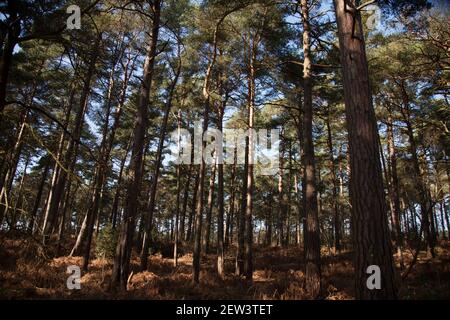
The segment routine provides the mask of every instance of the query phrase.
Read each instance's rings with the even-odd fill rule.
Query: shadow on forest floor
[[[215,271],[216,256],[212,254],[203,256],[200,278],[200,283],[197,287],[192,284],[192,254],[188,253],[179,258],[179,267],[173,267],[173,260],[154,255],[149,258],[148,271],[138,273],[139,259],[133,252],[132,263],[133,275],[128,286],[128,291],[114,294],[107,291],[112,269],[112,263],[104,259],[95,259],[90,262],[89,272],[82,274],[81,283],[81,290],[68,290],[66,286],[67,274],[67,265],[82,265],[82,257],[66,257],[50,258],[45,256],[42,248],[31,239],[7,239],[3,237],[0,241],[0,299],[190,299],[308,299],[304,289],[303,250],[297,247],[280,248],[276,247],[255,249],[254,258],[254,281],[249,283],[233,275],[234,259],[230,253],[225,260],[226,279],[220,279]],[[424,252],[420,254],[416,265],[406,281],[401,284],[400,296],[404,299],[450,299],[450,242],[441,242],[441,246],[437,248],[437,258],[428,260]],[[323,298],[332,300],[353,299],[353,272],[351,252],[343,252],[336,256],[324,250],[322,254]],[[406,265],[412,261],[412,252],[407,249],[404,253]]]

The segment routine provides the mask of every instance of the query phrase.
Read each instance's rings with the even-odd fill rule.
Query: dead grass
[[[139,260],[135,253],[132,257],[132,268],[134,272],[128,287],[128,291],[114,294],[108,291],[112,268],[111,262],[104,259],[95,259],[90,262],[89,272],[82,274],[81,283],[81,290],[70,290],[66,289],[67,265],[82,265],[82,257],[60,257],[51,259],[45,256],[39,247],[18,239],[3,239],[0,248],[0,298],[5,299],[172,299],[277,299],[288,300],[309,298],[304,289],[303,256],[302,249],[297,247],[281,248],[256,248],[254,264],[254,281],[249,283],[233,275],[234,258],[232,254],[226,255],[225,268],[227,272],[225,279],[218,277],[215,270],[216,258],[213,254],[202,257],[201,283],[196,286],[192,284],[192,254],[189,253],[179,258],[179,266],[174,268],[172,259],[163,258],[159,255],[150,257],[147,272],[138,272]],[[438,255],[436,259],[430,259],[421,253],[416,266],[401,287],[400,294],[402,299],[450,299],[450,244],[446,242],[441,244],[437,251]],[[323,250],[323,298],[331,300],[353,299],[353,272],[351,252],[343,252],[336,256],[327,250]],[[412,259],[412,252],[405,251],[404,256],[407,265]]]

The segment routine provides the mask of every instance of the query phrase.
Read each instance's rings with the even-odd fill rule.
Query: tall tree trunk
[[[217,221],[218,225],[217,230],[217,269],[219,277],[224,278],[224,253],[225,249],[224,238],[224,174],[223,159],[219,159],[219,162],[217,166],[218,176],[218,192],[217,197],[218,213],[218,217]],[[227,94],[225,94],[225,98],[223,102],[219,104],[218,117],[218,130],[222,132],[223,130],[223,118],[227,101]],[[223,85],[221,81],[220,86],[221,90],[223,89]]]
[[[241,200],[239,214],[237,218],[238,223],[237,238],[237,243],[236,260],[235,273],[238,277],[244,275],[245,245],[245,217],[247,202],[248,176],[248,160],[249,162],[248,153],[248,139],[245,143],[245,159],[243,177]]]
[[[155,163],[153,177],[150,188],[150,195],[147,209],[148,215],[144,219],[144,234],[142,243],[141,258],[141,262],[140,267],[142,271],[147,270],[148,256],[148,251],[151,239],[151,229],[155,206],[156,195],[160,170],[162,159],[162,153],[164,145],[164,142],[166,135],[168,120],[172,104],[173,95],[181,70],[181,65],[180,63],[169,89],[169,93],[165,107],[163,121],[160,130],[160,134]]]
[[[280,141],[280,166],[278,180],[278,200],[279,204],[278,205],[277,228],[278,230],[277,245],[283,246],[284,232],[284,222],[285,204],[283,180],[284,172],[284,141]]]
[[[201,160],[199,170],[198,183],[198,187],[196,197],[195,226],[194,241],[193,264],[193,283],[198,285],[199,281],[200,269],[201,247],[202,226],[202,222],[203,208],[204,207],[203,200],[205,173],[205,169],[206,165],[203,156],[203,151],[206,145],[202,139],[200,152]],[[209,115],[209,94],[207,94],[204,105],[203,123],[202,128],[202,133],[206,131],[208,127]]]
[[[236,192],[235,188],[236,182],[236,165],[237,159],[236,150],[235,148],[234,154],[234,158],[232,170],[230,179],[231,183],[230,190],[231,193],[230,198],[229,210],[227,216],[226,222],[225,243],[225,249],[227,249],[232,242],[233,238],[233,224],[235,209],[235,200]]]
[[[180,206],[181,181],[180,183],[181,176],[181,164],[177,164],[177,186],[176,209],[175,226],[174,245],[174,251],[173,249],[174,255],[173,257],[174,261],[174,267],[177,267],[178,263],[178,252],[179,232],[179,228]],[[181,146],[180,147],[181,138],[180,134],[181,130],[181,110],[178,110],[177,120],[178,124],[178,150],[180,150]]]
[[[188,226],[186,236],[186,241],[192,242],[193,238],[194,231],[194,226],[195,214],[197,199],[197,195],[199,180],[199,174],[198,170],[197,170],[194,181],[193,195],[191,205],[188,222]]]
[[[404,267],[403,256],[402,252],[403,244],[403,236],[401,230],[400,213],[401,215],[400,207],[399,192],[399,188],[397,168],[396,152],[394,139],[393,124],[392,116],[390,110],[388,111],[387,126],[387,138],[389,159],[390,175],[390,181],[388,182],[391,186],[390,190],[391,194],[390,196],[392,204],[391,208],[392,218],[392,229],[394,232],[394,240],[396,244],[397,250],[400,259],[400,263],[402,270]]]
[[[138,200],[141,188],[142,172],[142,165],[145,141],[145,136],[148,125],[148,108],[150,100],[150,93],[155,61],[159,30],[161,0],[156,0],[151,3],[153,17],[150,42],[147,49],[147,55],[144,63],[143,72],[143,77],[140,89],[133,138],[132,152],[129,173],[130,177],[127,189],[126,206],[117,244],[111,281],[111,287],[126,290],[130,261],[133,236],[135,229],[135,222],[138,205]]]
[[[334,0],[339,40],[344,89],[344,97],[348,131],[350,166],[350,200],[352,208],[352,231],[355,254],[355,290],[357,299],[397,299],[397,288],[387,218],[387,213],[380,161],[377,126],[372,100],[361,18],[356,9],[356,0]],[[377,265],[381,272],[381,290],[370,290],[367,286],[367,268],[372,265]]]
[[[307,0],[301,0],[300,4],[302,13],[303,31],[303,50],[304,54],[303,77],[304,98],[303,107],[303,135],[304,165],[305,195],[306,205],[305,209],[306,223],[305,250],[306,260],[306,289],[313,298],[319,297],[321,290],[320,242],[320,233],[318,215],[318,210],[315,174],[315,159],[312,129],[313,120],[312,97],[312,64],[310,36],[309,5]]]
[[[209,184],[209,188],[207,200],[207,204],[205,222],[204,234],[203,243],[204,253],[208,254],[210,250],[210,239],[212,220],[212,214],[214,203],[214,191],[215,187],[216,167],[216,161],[214,161],[214,164],[211,170],[211,172]],[[213,158],[216,159],[216,156]]]
[[[253,171],[255,158],[255,148],[254,123],[255,101],[255,94],[256,90],[255,83],[255,77],[256,71],[255,66],[257,53],[257,49],[259,42],[259,36],[255,36],[252,40],[250,45],[249,60],[248,87],[248,128],[249,132],[248,137],[248,142],[246,145],[246,150],[248,161],[247,178],[246,199],[245,222],[245,259],[244,268],[246,280],[252,281],[253,277],[253,224],[252,220],[253,210],[254,175]]]
[[[21,220],[17,218],[17,210],[19,206],[23,206],[23,191],[24,181],[28,167],[30,159],[30,155],[28,153],[25,157],[24,169],[23,170],[22,175],[20,180],[17,194],[17,198],[15,202],[12,214],[11,223],[11,228],[16,229],[17,225],[16,227],[17,220]]]
[[[183,200],[182,208],[181,212],[180,221],[180,237],[181,241],[185,241],[185,233],[186,215],[188,202],[189,194],[189,187],[191,182],[193,171],[193,164],[190,164],[188,171],[187,181],[186,182],[184,187]]]
[[[340,252],[341,248],[340,243],[341,238],[340,231],[339,203],[338,194],[338,183],[336,175],[336,161],[333,152],[333,144],[330,120],[331,115],[329,109],[326,120],[327,134],[327,142],[329,154],[329,161],[330,165],[329,169],[331,174],[332,184],[332,202],[334,214],[333,220],[334,240],[334,248],[335,252]]]

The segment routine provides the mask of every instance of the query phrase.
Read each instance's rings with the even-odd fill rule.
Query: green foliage
[[[114,258],[115,250],[118,238],[118,233],[116,229],[112,228],[112,226],[109,222],[104,228],[99,231],[99,234],[96,242],[95,253],[98,258],[103,258],[110,259]]]

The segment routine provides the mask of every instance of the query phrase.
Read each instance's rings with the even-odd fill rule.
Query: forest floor
[[[173,260],[156,255],[149,257],[148,272],[138,272],[139,258],[133,253],[132,264],[133,274],[126,292],[112,293],[107,290],[112,270],[112,263],[105,259],[95,259],[91,261],[89,272],[81,274],[81,290],[70,290],[66,288],[67,272],[67,265],[82,265],[82,257],[65,257],[51,258],[45,257],[41,247],[29,238],[10,238],[0,237],[0,299],[191,299],[308,299],[304,289],[303,256],[302,249],[294,246],[286,248],[255,248],[254,257],[254,281],[250,284],[232,275],[234,260],[232,255],[227,255],[225,263],[227,277],[222,280],[215,273],[216,258],[214,254],[206,255],[202,260],[202,271],[200,275],[200,285],[196,286],[192,285],[192,254],[187,254],[179,258],[179,267],[173,267]],[[427,258],[424,252],[420,253],[418,260],[408,277],[402,284],[399,295],[403,299],[450,299],[450,242],[442,241],[436,251],[438,255],[433,259]],[[332,300],[353,299],[353,272],[351,252],[343,252],[335,256],[327,250],[322,250],[323,298]],[[409,250],[405,250],[404,255],[406,266],[412,261],[413,253]]]

